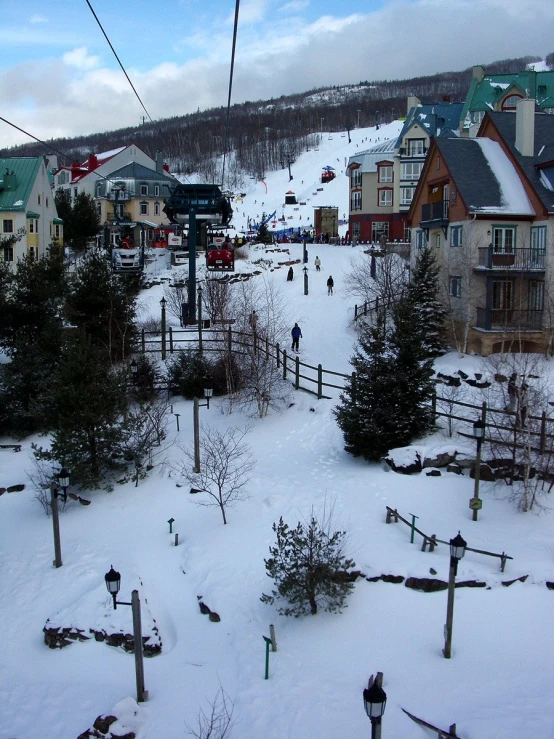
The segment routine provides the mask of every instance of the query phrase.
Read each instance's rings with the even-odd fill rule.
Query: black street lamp
[[[450,540],[450,564],[448,590],[447,613],[447,620],[445,626],[445,644],[443,652],[445,658],[451,658],[451,649],[455,584],[455,580],[459,560],[463,558],[465,554],[467,543],[463,538],[459,531],[457,536]]]
[[[378,680],[372,677],[369,682],[368,688],[364,689],[363,694],[364,707],[367,715],[371,722],[372,731],[371,735],[371,739],[381,739],[381,720],[384,715],[387,697]]]
[[[305,265],[303,268],[304,278],[304,295],[308,295],[309,290],[308,289],[309,285],[308,284],[308,269]]]
[[[476,464],[474,474],[474,496],[470,501],[470,506],[473,512],[472,518],[473,522],[478,520],[478,511],[482,506],[482,502],[479,497],[480,472],[481,462],[481,448],[485,433],[485,424],[481,419],[479,419],[473,423],[473,434],[477,444]]]
[[[162,341],[161,352],[162,356],[162,360],[166,360],[166,300],[164,296],[160,301],[161,311],[161,323]]]
[[[193,403],[193,421],[194,443],[194,467],[193,471],[196,473],[200,473],[200,445],[199,422],[199,407],[205,407],[209,408],[210,399],[213,395],[213,389],[208,387],[204,389],[204,396],[206,400],[206,403],[200,403],[199,398],[194,398]]]
[[[203,349],[203,338],[202,334],[203,324],[202,314],[203,290],[200,284],[197,291],[197,297],[198,311],[197,309],[198,317],[198,323],[199,341],[198,348],[200,355],[202,355]]]
[[[61,498],[65,504],[67,502],[68,490],[70,479],[70,472],[63,466],[57,476],[57,480],[52,480],[50,484],[52,517],[53,521],[54,546],[55,550],[55,558],[53,562],[54,566],[59,569],[62,565],[60,532],[59,525],[59,512],[57,499]]]
[[[113,599],[114,610],[117,609],[117,605],[127,605],[132,607],[134,648],[137,697],[137,702],[143,702],[147,700],[148,694],[144,686],[143,643],[142,635],[140,602],[138,590],[132,590],[132,602],[123,602],[117,601],[117,595],[120,589],[121,576],[119,572],[115,571],[112,564],[109,572],[105,574],[105,581],[107,589]]]

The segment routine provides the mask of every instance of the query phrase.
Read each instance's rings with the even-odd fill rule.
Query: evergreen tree
[[[109,262],[97,253],[91,253],[83,261],[77,272],[77,278],[71,287],[67,301],[67,309],[71,322],[83,330],[92,342],[104,348],[107,352],[112,362],[126,357],[132,349],[135,338],[134,318],[139,282],[133,276],[117,275],[112,273]]]
[[[424,349],[428,357],[437,357],[445,353],[444,326],[446,311],[439,298],[439,267],[436,262],[435,253],[427,244],[418,254],[410,283],[408,287],[407,299],[416,318],[416,324],[419,328]]]
[[[126,372],[113,370],[106,351],[81,336],[69,341],[60,359],[59,375],[50,390],[48,401],[52,412],[52,432],[50,449],[33,446],[36,458],[68,467],[71,471],[72,483],[82,489],[89,489],[104,485],[109,488],[115,467],[115,460],[120,452],[122,441],[125,437],[123,414],[126,408]]]
[[[265,244],[271,244],[273,240],[266,223],[265,223],[267,216],[265,212],[261,216],[260,225],[258,231],[258,242]]]
[[[353,583],[348,579],[347,571],[355,566],[354,561],[345,557],[343,550],[345,531],[331,531],[330,520],[326,520],[323,524],[312,514],[308,523],[299,522],[293,530],[281,519],[272,525],[277,537],[276,545],[270,548],[270,558],[265,560],[266,574],[274,580],[276,588],[271,595],[262,594],[261,601],[272,604],[278,596],[287,601],[290,606],[277,609],[281,615],[292,615],[296,617],[310,613],[315,616],[319,607],[331,612],[339,611],[344,607],[346,598],[353,588]]]
[[[100,230],[101,224],[94,200],[91,195],[84,193],[78,194],[72,203],[70,192],[61,188],[56,191],[55,200],[58,215],[64,222],[64,241],[72,246],[76,251],[84,251],[88,241],[94,238]]]
[[[346,452],[376,462],[392,448],[405,445],[432,429],[434,422],[431,405],[433,386],[431,379],[433,371],[431,361],[426,357],[410,304],[402,300],[394,308],[394,326],[388,336],[385,312],[379,312],[374,326],[366,325],[362,330],[355,353],[351,360],[355,373],[340,397],[342,404],[335,409],[338,424],[343,432]]]

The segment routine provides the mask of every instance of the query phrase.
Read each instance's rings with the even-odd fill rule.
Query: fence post
[[[322,375],[323,375],[322,365],[318,363],[318,381],[317,379],[318,387],[318,399],[320,399],[323,397],[322,394],[323,379]]]
[[[228,350],[230,354],[232,351],[232,331],[230,326],[229,325],[228,334]]]
[[[266,357],[269,357],[269,340],[267,336],[266,335],[265,342],[265,353]]]
[[[300,386],[300,361],[298,356],[296,356],[295,359],[295,389],[298,390]]]
[[[171,326],[169,328],[169,342],[170,352],[172,355],[173,351],[173,330]]]
[[[355,308],[354,319],[356,322],[358,315],[358,308],[357,304],[355,304]]]
[[[431,400],[432,406],[433,421],[435,424],[437,417],[436,409],[437,405],[437,395],[436,388],[433,388],[432,396]]]
[[[280,346],[278,342],[277,342],[275,346],[276,346],[276,357],[277,369],[279,369],[281,360],[280,357]]]
[[[144,327],[141,331],[141,342],[142,352],[144,355],[145,351],[145,330]]]
[[[283,349],[283,380],[286,380],[287,376],[287,351]]]
[[[541,418],[540,442],[540,455],[544,454],[545,450],[546,440],[546,420],[547,416],[545,411],[543,410]]]
[[[253,350],[255,356],[257,353],[257,345],[258,339],[256,331],[254,329],[253,336]]]

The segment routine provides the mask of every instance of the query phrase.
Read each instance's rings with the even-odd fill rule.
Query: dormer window
[[[515,110],[518,102],[523,99],[523,95],[509,95],[502,103],[502,111],[509,110]]]
[[[155,185],[154,188],[154,195],[155,197],[159,197],[160,193],[160,187],[159,185]]]
[[[393,181],[393,167],[389,165],[384,166],[378,166],[378,181],[381,183],[389,183]]]
[[[140,195],[143,196],[147,196],[148,194],[148,185],[143,183],[143,184],[140,185]]]

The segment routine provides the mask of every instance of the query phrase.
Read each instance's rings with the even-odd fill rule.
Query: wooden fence
[[[250,352],[261,352],[274,361],[282,373],[283,380],[290,381],[297,390],[303,390],[314,395],[319,399],[330,397],[325,394],[325,388],[343,390],[349,381],[355,390],[355,372],[350,375],[325,369],[321,364],[311,365],[301,361],[298,355],[291,354],[278,343],[274,344],[267,339],[254,332],[237,331],[231,325],[218,328],[192,328],[176,330],[169,326],[165,342],[158,333],[142,330],[139,349],[144,353],[163,353],[173,354],[187,345],[201,352],[220,352],[225,351],[244,355]],[[473,439],[473,423],[480,418],[485,426],[485,441],[516,450],[524,447],[539,454],[545,454],[548,449],[554,449],[554,421],[544,410],[540,416],[526,415],[523,427],[520,415],[513,411],[489,407],[486,402],[474,404],[448,397],[444,397],[436,390],[431,401],[435,418],[445,418],[449,424],[456,422],[462,425],[462,429],[456,431],[459,435]]]

